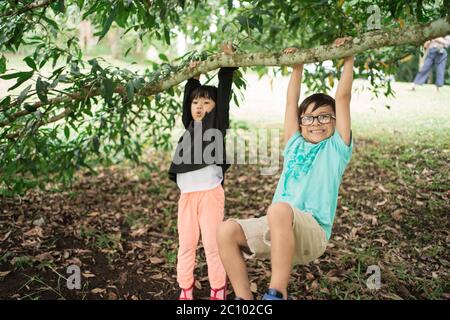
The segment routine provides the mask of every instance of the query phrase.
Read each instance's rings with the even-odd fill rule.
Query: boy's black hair
[[[298,111],[298,118],[300,118],[306,111],[308,107],[311,103],[314,103],[314,107],[313,107],[312,111],[314,111],[320,107],[323,106],[328,105],[332,108],[334,115],[335,113],[335,99],[328,95],[323,93],[315,93],[304,99],[297,109]]]
[[[190,96],[190,100],[191,104],[192,102],[195,98],[205,98],[210,99],[217,103],[217,87],[213,86],[203,85],[194,90],[191,94]]]

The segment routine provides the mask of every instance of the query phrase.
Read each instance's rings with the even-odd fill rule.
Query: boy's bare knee
[[[247,241],[243,230],[239,223],[231,220],[227,220],[229,221],[222,222],[219,226],[217,233],[217,238],[218,246],[221,247],[228,245],[236,245],[240,247],[248,247]]]
[[[218,228],[217,235],[217,240],[219,244],[223,244],[229,242],[230,240],[232,241],[236,238],[235,236],[238,228],[237,224],[231,221],[225,221],[220,224]]]
[[[268,221],[269,227],[275,227],[285,225],[291,225],[293,220],[293,213],[292,208],[288,203],[280,202],[278,203],[274,203],[269,206],[267,214]]]

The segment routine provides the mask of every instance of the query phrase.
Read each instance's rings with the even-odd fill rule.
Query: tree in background
[[[96,164],[107,165],[127,158],[139,164],[144,145],[160,148],[170,148],[170,134],[180,109],[178,84],[192,76],[226,66],[242,66],[234,80],[238,89],[246,88],[241,74],[249,67],[261,75],[271,72],[286,72],[286,66],[296,63],[315,63],[315,71],[306,74],[307,86],[314,91],[330,89],[339,75],[338,68],[344,56],[357,53],[356,76],[370,80],[372,91],[391,96],[390,76],[398,71],[402,60],[418,51],[416,47],[427,40],[450,33],[449,0],[397,0],[246,1],[216,0],[212,1],[114,0],[87,1],[83,0],[9,0],[0,2],[0,79],[14,81],[6,96],[0,98],[0,193],[20,193],[36,185],[44,188],[47,181],[70,182],[76,170],[83,167],[93,171]],[[79,45],[79,24],[88,20],[101,44],[110,40],[109,46],[125,47],[122,55],[129,61],[134,59],[127,55],[139,46],[157,46],[159,58],[148,62],[148,68],[141,72],[116,67],[101,58],[86,59]],[[238,52],[230,57],[215,53],[219,43],[230,38],[238,45]],[[16,70],[9,64],[10,54],[25,52],[26,70]],[[185,38],[191,50],[177,58],[174,47],[179,37]],[[336,37],[353,36],[341,48],[329,45]],[[301,48],[293,54],[283,55],[282,50],[289,46]],[[204,61],[192,71],[187,65],[193,60]],[[325,60],[332,60],[333,68],[326,68]],[[282,66],[272,71],[268,66]]]

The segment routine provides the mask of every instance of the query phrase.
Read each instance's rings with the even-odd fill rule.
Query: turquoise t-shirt
[[[335,129],[334,135],[316,144],[310,143],[305,140],[298,131],[291,137],[287,143],[283,153],[284,159],[284,167],[273,198],[272,203],[281,202],[286,202],[290,204],[301,211],[311,213],[318,223],[324,230],[329,241],[336,210],[339,186],[346,167],[350,160],[352,153],[352,140],[348,147]]]

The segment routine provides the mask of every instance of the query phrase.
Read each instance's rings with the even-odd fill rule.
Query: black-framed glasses
[[[318,122],[321,124],[326,124],[330,123],[331,119],[336,119],[335,116],[334,116],[330,114],[321,114],[317,116],[306,115],[308,116],[306,116],[300,117],[300,124],[306,126],[312,125],[315,119],[317,118]]]

